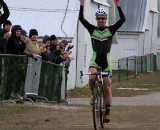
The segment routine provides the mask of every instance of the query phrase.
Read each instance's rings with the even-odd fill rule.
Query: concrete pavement
[[[143,95],[132,97],[113,97],[112,107],[113,106],[160,106],[160,92],[154,92],[156,93],[152,93],[148,95]],[[89,105],[89,98],[68,98],[67,101],[68,101],[70,105]]]

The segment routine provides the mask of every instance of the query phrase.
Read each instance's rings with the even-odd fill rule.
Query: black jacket
[[[26,44],[21,41],[20,40],[19,38],[15,38],[12,36],[8,39],[7,48],[7,53],[9,54],[13,54],[22,55],[26,46]]]

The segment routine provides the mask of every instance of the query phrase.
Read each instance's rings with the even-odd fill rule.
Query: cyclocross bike
[[[102,68],[97,68],[97,72],[93,74],[89,73],[83,73],[83,71],[80,71],[80,77],[82,78],[83,75],[95,75],[96,77],[95,85],[93,89],[93,102],[92,107],[93,119],[94,129],[96,130],[100,128],[100,127],[103,128],[104,128],[104,124],[105,110],[104,94],[103,88],[102,77],[102,75],[106,75],[110,74],[106,72],[102,72],[101,69]]]

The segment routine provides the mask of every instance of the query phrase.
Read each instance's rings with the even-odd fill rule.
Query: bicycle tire
[[[99,108],[100,112],[99,111],[100,115],[100,122],[101,128],[104,128],[104,121],[105,109],[104,96],[104,92],[102,90],[100,93],[100,110]]]
[[[100,110],[100,96],[99,96],[97,88],[98,86],[97,85],[99,84],[95,84],[95,87],[93,89],[93,105],[92,105],[93,119],[94,129],[97,130],[99,128],[100,124],[100,112],[99,114]]]

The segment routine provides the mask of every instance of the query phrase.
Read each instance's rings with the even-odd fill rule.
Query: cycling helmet
[[[96,11],[95,16],[107,16],[107,13],[105,9],[103,8],[98,8]]]

